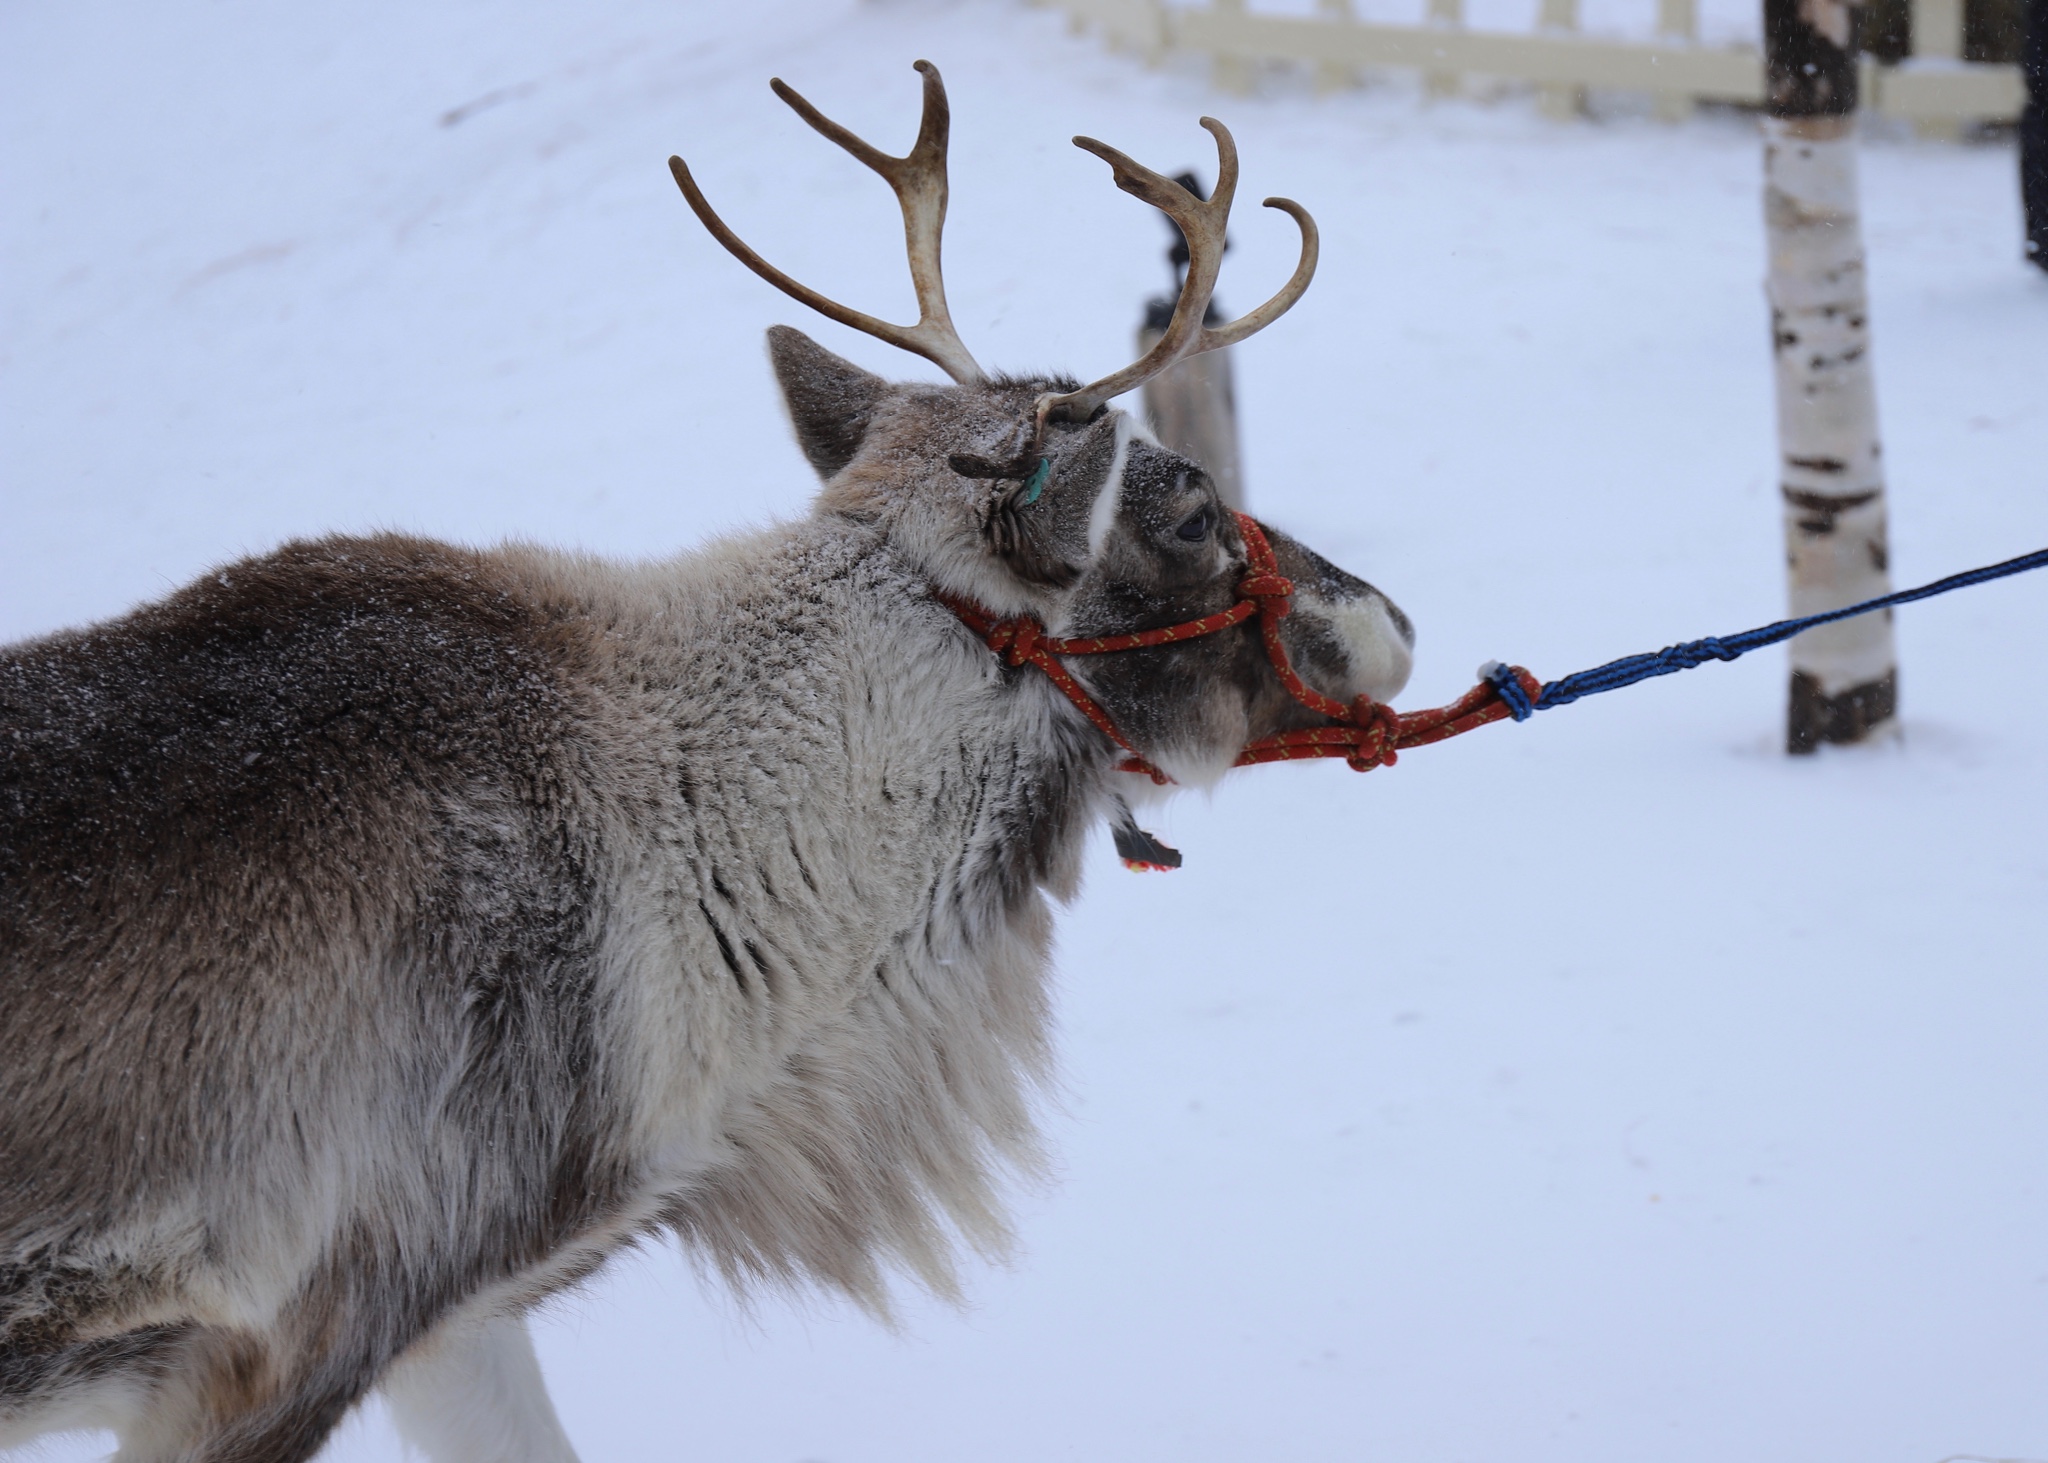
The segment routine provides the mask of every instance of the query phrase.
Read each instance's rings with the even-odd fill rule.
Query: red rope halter
[[[1114,636],[1063,639],[1045,635],[1041,624],[1027,615],[1002,621],[981,607],[941,592],[934,595],[1012,666],[1031,664],[1039,667],[1090,721],[1127,753],[1118,770],[1146,774],[1162,785],[1173,780],[1139,754],[1110,717],[1055,657],[1107,653],[1162,645],[1217,633],[1258,616],[1263,647],[1283,685],[1298,702],[1338,724],[1283,733],[1251,741],[1234,760],[1237,767],[1297,759],[1342,757],[1358,772],[1396,763],[1399,750],[1441,741],[1511,715],[1494,684],[1482,683],[1448,706],[1404,714],[1362,695],[1348,705],[1315,690],[1299,677],[1280,638],[1279,623],[1291,610],[1294,585],[1278,573],[1276,559],[1262,528],[1246,514],[1233,513],[1246,547],[1247,567],[1237,587],[1240,598],[1229,610],[1177,625]],[[1532,699],[1541,688],[1533,675],[1517,666],[1512,673]]]

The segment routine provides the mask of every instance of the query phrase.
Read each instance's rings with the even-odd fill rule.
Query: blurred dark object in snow
[[[2025,254],[2036,265],[2048,271],[2048,0],[2029,0],[2025,44],[2021,62],[2029,96],[2019,124],[2019,161],[2026,232]]]
[[[1964,0],[1963,60],[1975,63],[2013,64],[2020,58],[2027,0]],[[1869,0],[1857,9],[1857,49],[1887,64],[1897,64],[1914,54],[1911,0]]]
[[[1232,356],[1227,348],[1185,358],[1144,385],[1143,400],[1148,424],[1163,445],[1200,463],[1214,480],[1226,505],[1241,511],[1245,506],[1235,408]],[[1177,222],[1165,219],[1173,240],[1167,255],[1173,278],[1173,292],[1149,299],[1138,336],[1139,352],[1150,351],[1171,320],[1189,261],[1188,243]],[[1209,197],[1193,172],[1182,172],[1173,180],[1200,199]],[[1204,326],[1218,325],[1222,320],[1213,295],[1204,315]]]
[[[1974,63],[2012,64],[2021,58],[2028,0],[1965,0],[1963,60]]]

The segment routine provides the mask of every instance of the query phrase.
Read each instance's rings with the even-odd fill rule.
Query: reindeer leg
[[[173,1349],[152,1359],[155,1385],[121,1430],[122,1445],[114,1463],[310,1463],[353,1406],[375,1386],[385,1386],[401,1429],[439,1463],[576,1463],[544,1393],[535,1357],[520,1322],[469,1315],[437,1320],[449,1311],[419,1301],[434,1289],[456,1289],[449,1276],[403,1271],[366,1246],[340,1248],[274,1326],[258,1332],[193,1326],[176,1337]]]
[[[302,1369],[282,1368],[275,1337],[221,1328],[191,1327],[177,1333],[174,1347],[155,1360],[153,1384],[115,1425],[122,1444],[110,1463],[305,1463],[314,1456],[365,1387],[361,1369],[326,1364]]]
[[[405,1354],[379,1383],[402,1435],[436,1463],[577,1463],[575,1454],[548,1397],[530,1337],[520,1317],[481,1318],[448,1321]]]

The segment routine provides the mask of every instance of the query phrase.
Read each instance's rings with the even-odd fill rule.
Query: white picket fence
[[[1470,75],[1535,83],[1545,111],[1560,116],[1576,113],[1588,88],[1651,94],[1663,116],[1681,118],[1700,100],[1758,104],[1763,98],[1763,59],[1755,47],[1700,43],[1695,0],[1656,0],[1655,39],[1623,39],[1581,33],[1578,0],[1537,0],[1536,29],[1525,33],[1467,28],[1463,0],[1423,0],[1427,13],[1411,26],[1360,19],[1349,0],[1318,0],[1314,16],[1260,13],[1241,0],[1208,0],[1198,5],[1170,5],[1161,0],[1036,0],[1065,13],[1076,30],[1096,30],[1113,45],[1155,60],[1173,52],[1207,55],[1222,86],[1238,91],[1249,84],[1252,66],[1270,62],[1306,63],[1324,86],[1354,85],[1362,68],[1419,69],[1434,92],[1451,93]],[[1929,136],[1954,136],[1972,122],[2013,120],[2025,101],[2019,67],[1963,62],[1963,0],[1912,0],[1912,27],[1917,54],[1893,67],[1865,58],[1862,99],[1866,110],[1910,120]]]

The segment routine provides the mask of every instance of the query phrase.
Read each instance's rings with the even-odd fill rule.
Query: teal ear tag
[[[1041,459],[1027,481],[1025,491],[1020,502],[1020,506],[1027,507],[1035,503],[1040,497],[1048,479],[1050,466],[1049,459]]]

